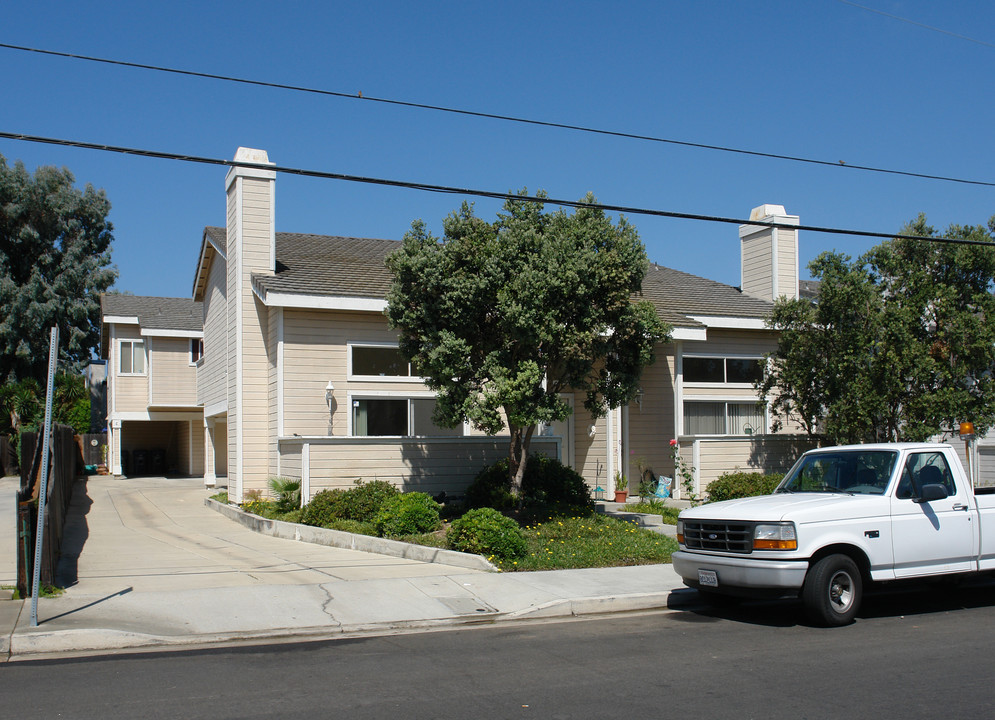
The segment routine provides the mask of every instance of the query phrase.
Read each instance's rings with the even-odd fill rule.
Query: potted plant
[[[614,478],[615,489],[614,494],[614,500],[618,503],[625,503],[627,498],[628,490],[628,481],[624,474],[616,472]]]

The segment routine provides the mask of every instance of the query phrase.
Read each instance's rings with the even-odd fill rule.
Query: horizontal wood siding
[[[226,301],[227,293],[226,264],[224,258],[219,254],[215,254],[210,270],[203,300],[204,314],[204,348],[203,359],[198,368],[198,403],[206,407],[215,406],[226,402],[227,396],[228,348],[227,309]]]
[[[149,353],[149,372],[151,392],[150,404],[155,406],[194,407],[197,401],[197,368],[190,363],[190,338],[148,337],[147,342]]]
[[[798,262],[795,238],[798,231],[779,229],[778,234],[777,268],[778,276],[778,294],[794,298],[798,292]]]
[[[690,437],[681,439],[681,455],[690,467],[693,463],[693,444],[698,443],[698,462],[694,465],[700,494],[707,492],[707,485],[724,474],[740,471],[769,473],[774,472],[786,472],[802,453],[819,445],[818,439],[797,435],[759,435],[749,438],[706,438],[696,440]]]
[[[575,470],[582,476],[594,495],[598,485],[606,492],[611,490],[607,464],[607,423],[604,417],[594,420],[578,398],[575,408],[575,445],[574,449],[575,459]],[[595,436],[591,437],[589,429],[593,423],[596,428]]]
[[[386,318],[378,313],[357,313],[326,311],[305,311],[284,309],[284,434],[344,436],[348,434],[350,406],[348,400],[350,392],[367,393],[424,393],[427,389],[422,382],[370,381],[348,381],[348,343],[395,343],[397,335],[388,328]],[[334,388],[331,409],[326,401],[326,388],[329,381],[333,382]]]
[[[640,403],[634,402],[629,405],[628,420],[629,432],[628,474],[632,488],[637,488],[640,477],[640,465],[645,469],[650,469],[655,476],[663,475],[672,476],[672,462],[669,441],[677,435],[674,425],[674,411],[676,364],[674,344],[657,345],[655,363],[644,370],[640,385],[644,393]]]
[[[767,353],[774,352],[777,347],[777,336],[773,331],[755,330],[750,331],[740,330],[709,329],[707,341],[683,341],[683,353],[687,355],[740,356],[746,356],[759,357]]]
[[[118,413],[147,411],[149,404],[149,388],[148,375],[134,376],[125,376],[117,375],[115,384],[114,405],[114,411]]]
[[[742,241],[742,280],[744,292],[769,298],[771,291],[771,238],[769,232],[762,232]]]
[[[419,491],[435,495],[444,491],[452,496],[462,494],[479,471],[507,455],[508,441],[506,437],[455,440],[422,438],[405,440],[382,438],[284,438],[280,440],[281,474],[286,477],[301,478],[301,446],[309,443],[310,496],[323,489],[352,487],[356,480],[370,481],[381,480],[388,481],[404,491]],[[552,441],[533,441],[533,453],[542,452],[555,457],[556,447]]]

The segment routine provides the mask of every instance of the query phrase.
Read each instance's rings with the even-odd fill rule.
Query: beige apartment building
[[[225,476],[231,500],[238,502],[252,489],[265,490],[269,476],[300,477],[307,498],[322,488],[350,486],[356,479],[386,479],[408,490],[460,493],[482,467],[506,454],[507,437],[488,437],[470,428],[440,428],[431,421],[435,397],[404,361],[383,313],[389,276],[383,261],[399,241],[276,232],[276,175],[265,151],[240,148],[226,178],[226,227],[205,228],[190,300],[104,296],[104,349],[111,365],[109,423],[117,432],[115,473],[124,471],[124,454],[153,445],[146,433],[169,432],[170,459],[178,470],[203,475],[208,485]],[[742,264],[742,289],[652,264],[642,290],[673,329],[672,340],[657,347],[657,362],[645,371],[636,401],[595,420],[586,414],[578,395],[571,418],[538,431],[532,450],[557,456],[580,472],[598,497],[610,493],[615,472],[625,473],[635,491],[640,466],[673,477],[670,440],[677,439],[682,456],[693,468],[698,491],[724,472],[740,468],[781,469],[808,440],[789,433],[772,435],[770,411],[758,407],[753,383],[765,355],[776,348],[776,336],[763,325],[775,297],[799,295],[797,230],[748,224],[739,229]],[[148,314],[128,309],[127,303],[199,308],[199,323],[154,328]],[[799,220],[774,204],[755,208],[750,221],[797,225]],[[139,369],[137,343],[144,343],[145,364]],[[165,326],[172,311],[162,310],[159,324]]]

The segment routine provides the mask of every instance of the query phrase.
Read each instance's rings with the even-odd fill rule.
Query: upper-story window
[[[119,373],[123,375],[143,375],[146,371],[145,343],[141,340],[121,340],[119,348],[120,352],[119,369]]]
[[[748,384],[752,384],[762,378],[762,360],[757,358],[708,357],[695,356],[683,356],[683,379],[685,383]]]
[[[203,356],[203,349],[204,347],[202,338],[190,338],[190,364],[196,364]]]
[[[350,345],[349,368],[349,377],[363,379],[417,379],[412,374],[411,366],[402,355],[397,346],[389,345]]]

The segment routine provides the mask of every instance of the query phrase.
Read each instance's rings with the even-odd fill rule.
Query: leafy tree
[[[623,218],[615,225],[598,209],[583,205],[573,212],[543,213],[544,203],[523,198],[507,201],[493,224],[475,216],[467,202],[445,219],[441,243],[417,220],[386,264],[393,274],[386,313],[392,327],[400,330],[400,348],[438,396],[434,420],[449,428],[466,421],[489,433],[510,431],[509,472],[514,492],[518,493],[536,424],[564,420],[571,409],[557,394],[571,389],[585,394],[584,406],[596,416],[633,399],[642,369],[654,360],[654,346],[670,333],[650,302],[636,299],[649,264],[635,228]],[[583,202],[596,202],[590,194]]]
[[[16,383],[8,383],[0,387],[0,432],[17,434],[21,431],[39,426],[44,418],[46,389],[31,377]],[[90,426],[90,398],[82,376],[61,373],[56,375],[53,395],[52,414],[53,421],[72,426],[77,433],[89,432]]]
[[[117,273],[111,266],[112,225],[106,219],[110,206],[105,194],[89,185],[82,191],[74,187],[74,177],[68,170],[42,166],[31,176],[20,161],[11,168],[0,155],[0,304],[5,309],[0,322],[0,382],[32,378],[44,383],[49,351],[49,327],[59,326],[60,370],[77,371],[89,358],[99,341],[100,314],[99,295],[114,283]]]
[[[821,432],[836,442],[923,440],[950,429],[962,420],[972,420],[981,433],[995,424],[995,297],[992,293],[995,261],[995,230],[995,216],[987,226],[951,226],[945,236],[987,243],[979,246],[895,238],[876,247],[856,261],[837,253],[823,253],[809,265],[813,276],[821,281],[818,302],[782,299],[776,303],[768,325],[780,332],[779,345],[758,388],[764,399],[770,397],[777,413],[798,419],[809,433]],[[902,235],[939,236],[922,215],[902,229]]]

